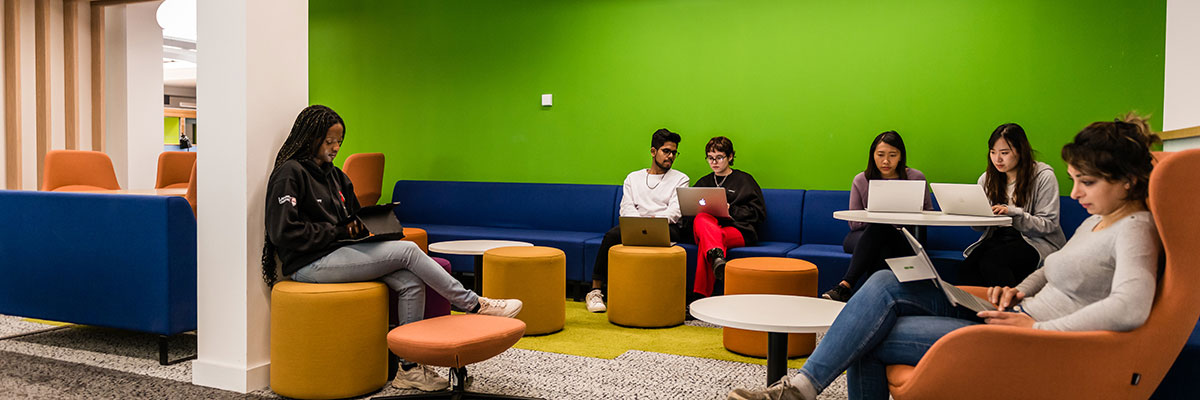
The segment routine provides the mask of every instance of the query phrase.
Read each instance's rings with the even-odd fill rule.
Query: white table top
[[[497,240],[459,240],[455,241],[447,241],[428,244],[429,251],[444,254],[471,255],[481,255],[488,250],[495,248],[506,247],[523,247],[534,246],[530,243],[517,241]]]
[[[833,212],[834,219],[856,222],[877,223],[901,225],[940,226],[1012,226],[1012,216],[1000,216],[986,217],[963,215],[951,215],[936,211],[926,211],[918,213],[890,212],[871,212],[864,210],[845,210]]]
[[[817,333],[826,331],[846,304],[836,301],[812,297],[784,295],[745,294],[717,296],[701,299],[692,303],[690,307],[691,314],[700,320],[727,327],[758,331],[784,333]]]

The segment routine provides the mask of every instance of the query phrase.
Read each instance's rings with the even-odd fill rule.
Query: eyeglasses
[[[676,156],[680,153],[676,150],[664,149],[660,149],[658,150],[668,156]]]
[[[711,156],[706,157],[706,160],[710,163],[717,163],[725,161],[727,157],[722,155],[722,156],[713,157]]]

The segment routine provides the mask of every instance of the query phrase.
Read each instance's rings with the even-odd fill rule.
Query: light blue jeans
[[[399,325],[422,320],[424,316],[425,286],[427,285],[459,309],[472,310],[478,303],[478,296],[448,274],[438,263],[422,252],[416,244],[406,241],[382,241],[344,246],[298,270],[292,276],[293,280],[309,283],[337,283],[381,280],[399,295],[397,307]]]
[[[892,364],[916,365],[933,343],[951,331],[966,326],[982,323],[975,313],[966,308],[953,306],[931,280],[900,283],[892,272],[886,269],[872,274],[847,303],[800,371],[820,392],[843,372],[847,371],[848,390],[850,399],[888,399],[889,394],[885,367]]]

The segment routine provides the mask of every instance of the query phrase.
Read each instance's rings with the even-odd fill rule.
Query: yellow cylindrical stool
[[[548,247],[534,246],[532,247],[505,247],[488,250],[483,254],[483,296],[496,299],[520,299],[523,303],[523,310],[515,317],[526,323],[525,335],[536,335],[557,332],[563,328],[565,321],[565,300],[566,294],[565,255],[561,250]]]
[[[616,245],[610,248],[608,260],[608,319],[610,323],[626,326],[649,328],[675,326],[684,322],[686,310],[686,253],[682,247],[653,247]]]
[[[284,397],[304,399],[333,399],[359,396],[379,389],[388,383],[388,351],[386,337],[388,330],[388,293],[385,285],[377,282],[330,284],[313,284],[290,281],[276,283],[272,291],[271,305],[270,384],[271,390]]]
[[[753,257],[730,260],[725,266],[725,294],[777,294],[815,297],[817,293],[818,268],[810,262],[791,258],[767,257]],[[723,341],[725,348],[733,352],[754,357],[767,357],[768,337],[766,332],[752,331],[730,328],[723,328]],[[788,357],[796,357],[811,354],[815,346],[815,334],[788,334]],[[798,310],[772,310],[780,313],[793,312],[801,312]]]
[[[426,230],[419,228],[403,227],[404,240],[414,242],[424,252],[428,255],[428,236]]]

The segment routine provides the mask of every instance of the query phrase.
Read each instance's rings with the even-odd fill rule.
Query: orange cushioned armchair
[[[1165,250],[1165,269],[1160,275],[1154,305],[1144,326],[1129,332],[1096,331],[1082,332],[1054,332],[1003,326],[976,325],[956,330],[937,341],[916,366],[892,365],[887,370],[890,392],[895,399],[1145,399],[1151,396],[1185,344],[1200,315],[1200,223],[1200,213],[1195,212],[1196,199],[1200,197],[1200,181],[1195,180],[1195,172],[1200,170],[1200,150],[1189,150],[1160,158],[1151,178],[1149,204]],[[973,293],[980,294],[979,288],[970,288]]]
[[[356,198],[361,206],[376,205],[381,196],[385,159],[383,153],[357,153],[348,156],[343,165],[342,170],[351,180],[354,186]]]

